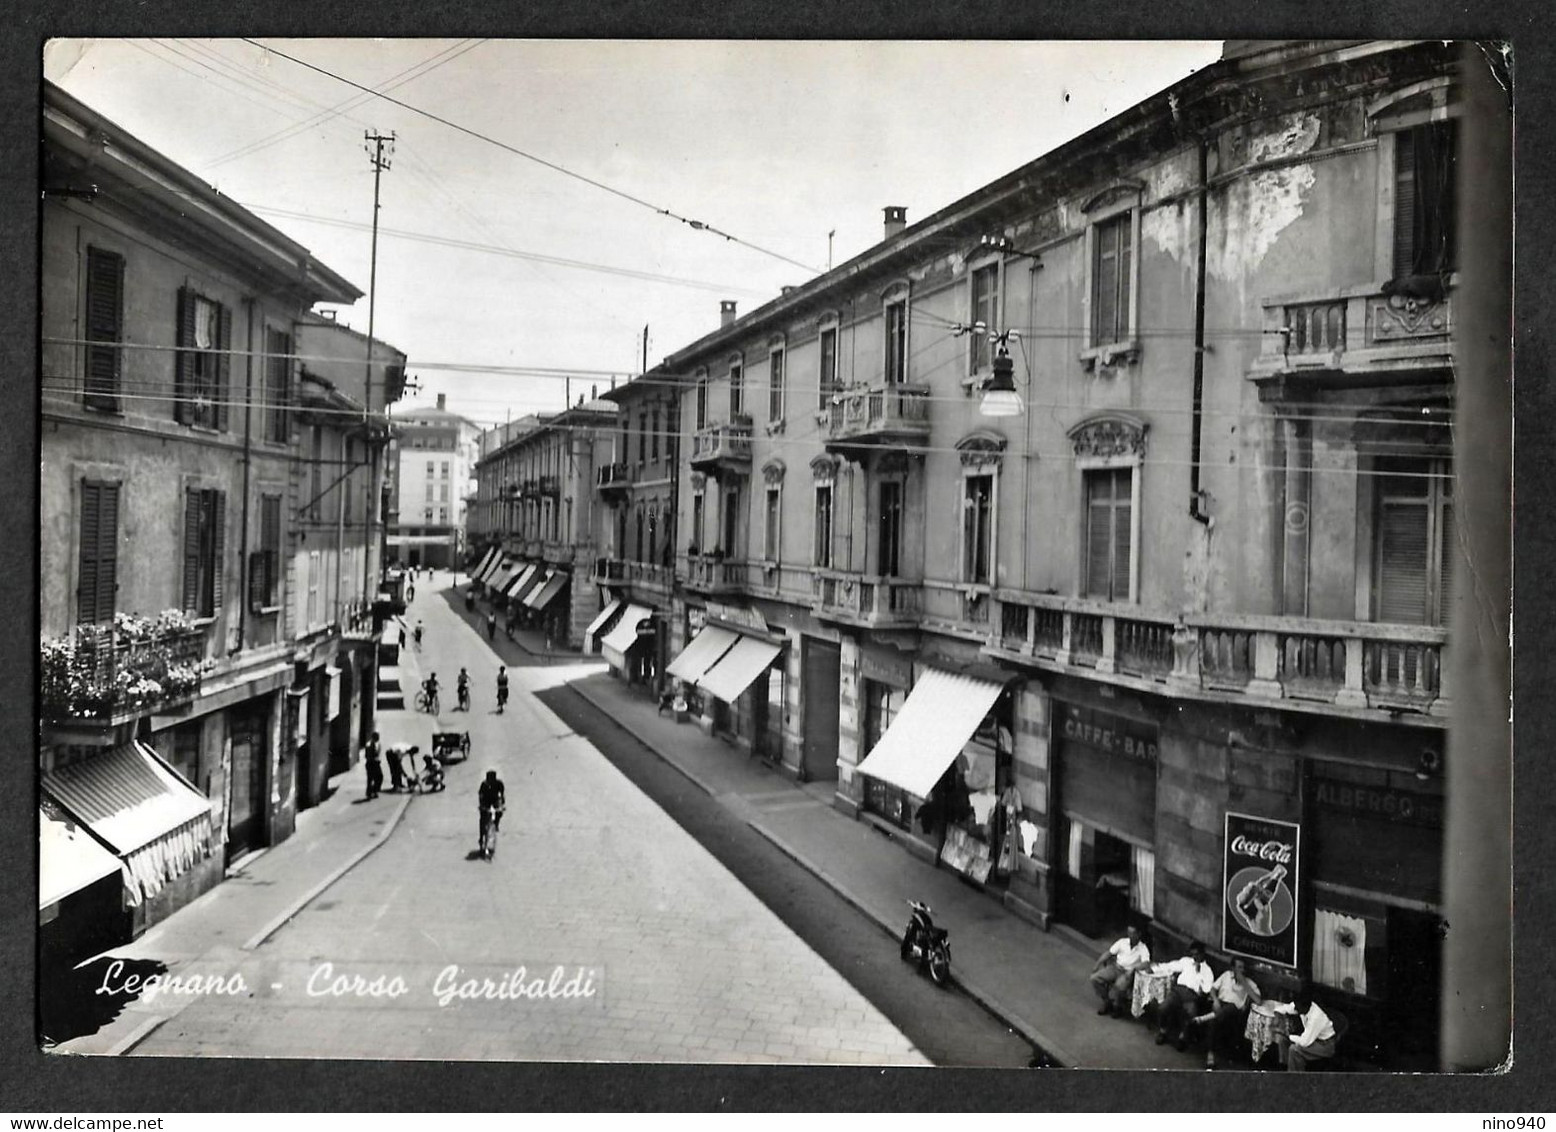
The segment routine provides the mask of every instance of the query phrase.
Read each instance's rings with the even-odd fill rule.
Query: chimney
[[[884,239],[889,240],[900,233],[906,227],[905,206],[888,206],[883,209],[884,215]]]
[[[720,304],[721,327],[730,326],[736,319],[736,301],[732,300],[722,300]]]
[[[438,410],[446,410],[446,395],[443,393],[438,393],[436,400],[436,406]]]

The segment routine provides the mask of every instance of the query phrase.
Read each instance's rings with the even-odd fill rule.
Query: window
[[[992,521],[993,475],[985,474],[968,476],[964,480],[963,517],[963,581],[987,584],[990,580],[990,564],[992,548]]]
[[[308,556],[307,616],[307,625],[316,625],[323,619],[320,603],[321,553],[313,550]]]
[[[1133,468],[1124,467],[1084,471],[1086,498],[1086,533],[1085,596],[1108,601],[1125,602],[1131,600],[1132,508]]]
[[[723,532],[721,548],[725,555],[732,559],[738,557],[739,512],[739,490],[735,487],[730,487],[725,490],[723,498]]]
[[[999,332],[999,264],[995,262],[976,269],[971,273],[970,288],[970,319],[974,326],[970,346],[970,372],[977,373],[990,368],[992,363],[990,335]],[[982,329],[976,327],[981,323]]]
[[[640,466],[646,462],[647,442],[646,434],[647,428],[647,413],[639,415],[637,419],[638,429],[637,462]]]
[[[744,415],[743,386],[743,364],[738,360],[730,362],[729,373],[729,395],[730,412],[732,417]]]
[[[251,610],[258,611],[278,606],[280,549],[281,495],[262,495],[260,499],[259,517],[260,527],[258,548],[250,553],[249,602]]]
[[[449,486],[446,482],[439,484],[439,501],[446,504],[449,500]]]
[[[785,402],[784,379],[784,350],[778,347],[769,354],[770,367],[769,416],[771,422],[781,422],[784,418]]]
[[[225,497],[222,491],[188,487],[186,494],[182,588],[183,592],[182,609],[199,617],[214,617],[223,604],[223,577],[225,522]]]
[[[1393,278],[1452,272],[1455,266],[1456,125],[1452,120],[1427,123],[1395,133],[1395,189],[1393,239]]]
[[[289,439],[287,408],[290,400],[291,336],[268,327],[266,333],[265,383],[265,415],[263,427],[263,439],[273,443],[287,443]]]
[[[659,456],[660,415],[658,408],[652,411],[651,419],[650,442],[651,448],[650,455],[652,459],[657,460]],[[700,388],[704,403],[706,399],[706,388],[704,384]]]
[[[84,480],[82,484],[79,524],[78,620],[79,624],[95,624],[111,620],[115,611],[117,583],[117,555],[119,484]]]
[[[905,301],[888,303],[885,309],[885,355],[884,376],[887,384],[897,384],[906,380],[907,349],[907,306]]]
[[[814,564],[819,567],[829,568],[832,563],[833,511],[833,484],[829,482],[816,484],[815,491]]]
[[[442,461],[440,465],[440,477],[447,480],[450,476],[450,463],[447,461]]]
[[[231,313],[227,308],[186,288],[178,291],[178,348],[175,360],[175,420],[185,424],[226,431],[229,417],[227,401],[230,367]]]
[[[766,560],[775,562],[780,559],[781,515],[781,487],[770,486],[766,489],[765,502],[764,545],[764,556]]]
[[[699,430],[707,426],[707,418],[708,384],[706,376],[702,375],[697,378],[695,385],[695,428]]]
[[[88,407],[117,413],[122,361],[119,345],[123,336],[124,280],[124,259],[120,255],[89,246],[86,264],[86,311],[84,336],[87,340],[83,403]]]
[[[702,491],[696,491],[692,496],[691,547],[700,551],[703,539],[704,495]]]
[[[1376,466],[1376,527],[1374,535],[1375,620],[1383,622],[1440,625],[1447,623],[1452,586],[1452,551],[1454,540],[1451,467],[1447,460],[1419,458],[1379,459]]]
[[[885,577],[900,577],[900,561],[902,526],[902,483],[895,480],[880,483],[880,503],[878,541],[878,573]]]
[[[838,389],[837,363],[837,329],[833,326],[821,331],[819,339],[818,409],[827,410],[831,395]]]
[[[640,505],[636,510],[634,560],[640,562],[644,561],[645,509]]]
[[[1126,342],[1131,337],[1131,324],[1133,211],[1126,211],[1098,223],[1095,227],[1092,264],[1092,295],[1091,344],[1097,346]]]

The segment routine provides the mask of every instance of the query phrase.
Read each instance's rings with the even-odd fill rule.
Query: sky
[[[395,134],[389,167],[381,176],[374,335],[406,352],[414,387],[396,408],[424,408],[446,393],[448,407],[483,425],[546,411],[643,370],[645,325],[649,367],[718,327],[720,299],[734,299],[742,315],[881,240],[884,206],[904,205],[911,225],[1217,59],[1220,42],[1064,42],[333,40],[50,40],[43,59],[46,77],[282,231],[366,292],[370,286],[373,175],[364,134]],[[337,315],[359,331],[369,326],[367,297]]]

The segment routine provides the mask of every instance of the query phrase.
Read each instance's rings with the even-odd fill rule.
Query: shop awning
[[[639,640],[638,627],[643,621],[651,618],[654,611],[644,606],[628,603],[610,632],[602,638],[600,644],[601,652],[614,667],[624,667],[626,654]]]
[[[209,852],[211,803],[142,744],[133,742],[42,775],[42,789],[71,817],[83,823],[125,861],[131,875],[126,881],[127,896],[132,906],[153,895]]]
[[[532,589],[530,596],[524,600],[524,604],[531,609],[540,610],[552,601],[567,585],[570,580],[570,575],[567,571],[555,570],[550,572],[543,586]]]
[[[469,569],[468,574],[471,579],[479,579],[483,572],[500,553],[497,547],[489,547],[482,555]]]
[[[512,602],[522,602],[538,586],[543,583],[547,575],[547,571],[544,563],[536,563],[521,575],[516,584],[510,586],[506,594],[507,598]]]
[[[752,637],[742,636],[731,649],[708,670],[697,682],[697,687],[726,703],[732,703],[770,666],[780,653],[782,647]]]
[[[472,575],[473,580],[485,583],[491,575],[500,565],[503,559],[503,555],[499,549],[493,547],[477,569]]]
[[[505,558],[499,566],[489,577],[486,584],[494,590],[500,591],[519,569],[523,564],[521,560],[509,558]]]
[[[528,584],[541,569],[537,564],[525,562],[520,570],[515,571],[503,588],[503,595],[511,597],[516,593],[526,590]]]
[[[40,843],[38,908],[43,909],[110,875],[118,875],[122,867],[120,861],[79,824],[51,811],[50,806],[40,806],[39,817]]]
[[[695,684],[740,639],[738,633],[708,624],[697,634],[686,648],[666,668],[667,673],[690,684]]]
[[[624,599],[613,599],[602,610],[587,628],[584,637],[585,652],[592,652],[595,646],[595,638],[610,621],[617,611],[625,605]]]
[[[1002,692],[1000,684],[927,668],[913,687],[902,708],[881,739],[858,768],[859,772],[903,789],[916,797],[925,798],[968,741]]]

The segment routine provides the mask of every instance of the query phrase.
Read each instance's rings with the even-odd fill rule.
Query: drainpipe
[[[679,458],[681,415],[679,395],[680,386],[678,382],[669,399],[667,413],[673,413],[675,424],[668,432],[670,475],[670,508],[666,523],[666,545],[669,550],[669,584],[667,588],[671,597],[668,617],[674,617],[675,599],[680,593],[676,567],[679,532],[679,485],[681,470]],[[656,634],[656,695],[664,695],[670,684],[664,671],[667,666],[671,625],[667,619],[662,624],[662,633]]]
[[[1208,349],[1205,339],[1208,189],[1207,178],[1208,142],[1202,135],[1198,141],[1197,252],[1191,440],[1191,488],[1189,513],[1191,517],[1205,525],[1208,531],[1213,525],[1213,520],[1206,507],[1206,494],[1201,487],[1201,447],[1204,381],[1204,356]]]
[[[253,375],[255,304],[254,296],[246,296],[244,300],[247,315],[246,328],[243,462],[243,491],[240,533],[240,587],[238,648],[233,652],[241,652],[245,645],[249,582],[249,516],[252,451]]]

